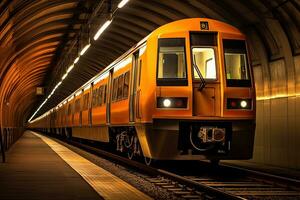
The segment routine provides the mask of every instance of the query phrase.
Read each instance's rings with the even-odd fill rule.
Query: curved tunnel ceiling
[[[186,0],[182,1],[168,0],[132,0],[123,8],[118,10],[114,15],[113,22],[97,41],[80,60],[69,75],[63,82],[58,89],[40,111],[40,114],[54,106],[76,89],[153,30],[162,25],[175,20],[192,17],[205,17],[220,20],[233,25],[242,30],[248,37],[252,62],[257,80],[257,97],[268,97],[275,93],[283,95],[293,95],[300,92],[300,72],[298,60],[293,59],[300,54],[300,0],[251,0],[247,1],[241,0],[232,1],[228,0],[217,1],[199,0]],[[89,18],[98,5],[105,7],[93,20],[90,27],[91,33],[98,28],[105,18],[109,1],[68,1],[64,0],[46,1],[11,1],[7,0],[0,3],[0,53],[1,57],[0,64],[1,89],[0,94],[2,101],[2,111],[11,117],[1,121],[9,125],[19,125],[25,122],[45,98],[35,96],[35,90],[36,86],[46,86],[46,96],[51,92],[55,84],[59,82],[68,65],[62,66],[58,64],[63,55],[70,50],[75,36],[82,33],[81,25],[87,23]],[[282,81],[275,84],[283,84],[283,88],[277,87],[276,91],[271,91],[274,77]],[[119,0],[114,0],[111,6],[115,8]],[[273,60],[285,63],[282,65],[277,63],[273,64]],[[271,70],[281,65],[283,69]],[[278,73],[282,72],[284,78]]]

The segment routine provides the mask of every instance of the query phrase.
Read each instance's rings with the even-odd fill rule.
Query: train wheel
[[[147,166],[150,166],[152,162],[152,159],[144,156],[144,161]]]
[[[128,149],[127,156],[131,161],[134,157],[134,155],[133,151],[129,150]]]

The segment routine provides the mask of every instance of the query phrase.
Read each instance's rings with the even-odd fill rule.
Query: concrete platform
[[[51,200],[68,199],[94,199],[123,199],[127,192],[127,198],[134,199],[150,199],[150,198],[130,185],[78,155],[67,148],[46,137],[27,131],[16,143],[7,154],[7,163],[0,163],[0,199],[47,199]]]

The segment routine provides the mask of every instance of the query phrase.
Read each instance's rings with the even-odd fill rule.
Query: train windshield
[[[215,54],[215,50],[217,47],[217,33],[213,32],[191,32],[190,35],[190,39],[192,55],[193,73],[193,78],[194,80],[198,80],[202,78],[206,80],[216,80],[217,78],[216,63]]]
[[[197,69],[195,69],[195,67],[197,67],[201,73],[204,79],[216,79],[216,72],[215,55],[214,50],[215,49],[211,48],[193,47],[192,49],[193,61],[195,64],[194,71],[193,76],[194,74],[194,79],[200,79],[198,72],[197,74]]]
[[[249,87],[251,86],[251,82],[250,77],[248,64],[247,60],[246,49],[245,41],[241,40],[223,40],[224,53],[225,63],[226,76],[227,82],[227,86],[236,87]]]
[[[186,59],[185,52],[185,39],[183,38],[164,38],[159,40],[158,62],[157,79],[157,84],[160,85],[187,85]]]

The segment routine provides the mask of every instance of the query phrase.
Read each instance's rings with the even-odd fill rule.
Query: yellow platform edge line
[[[82,176],[87,183],[92,186],[93,189],[101,196],[105,199],[110,200],[117,200],[122,199],[127,200],[136,200],[141,199],[143,200],[152,199],[152,198],[140,191],[121,179],[115,176],[109,172],[102,168],[89,161],[66,147],[60,144],[49,138],[34,132],[31,132],[35,135],[40,138],[55,152],[70,166],[81,176]]]

